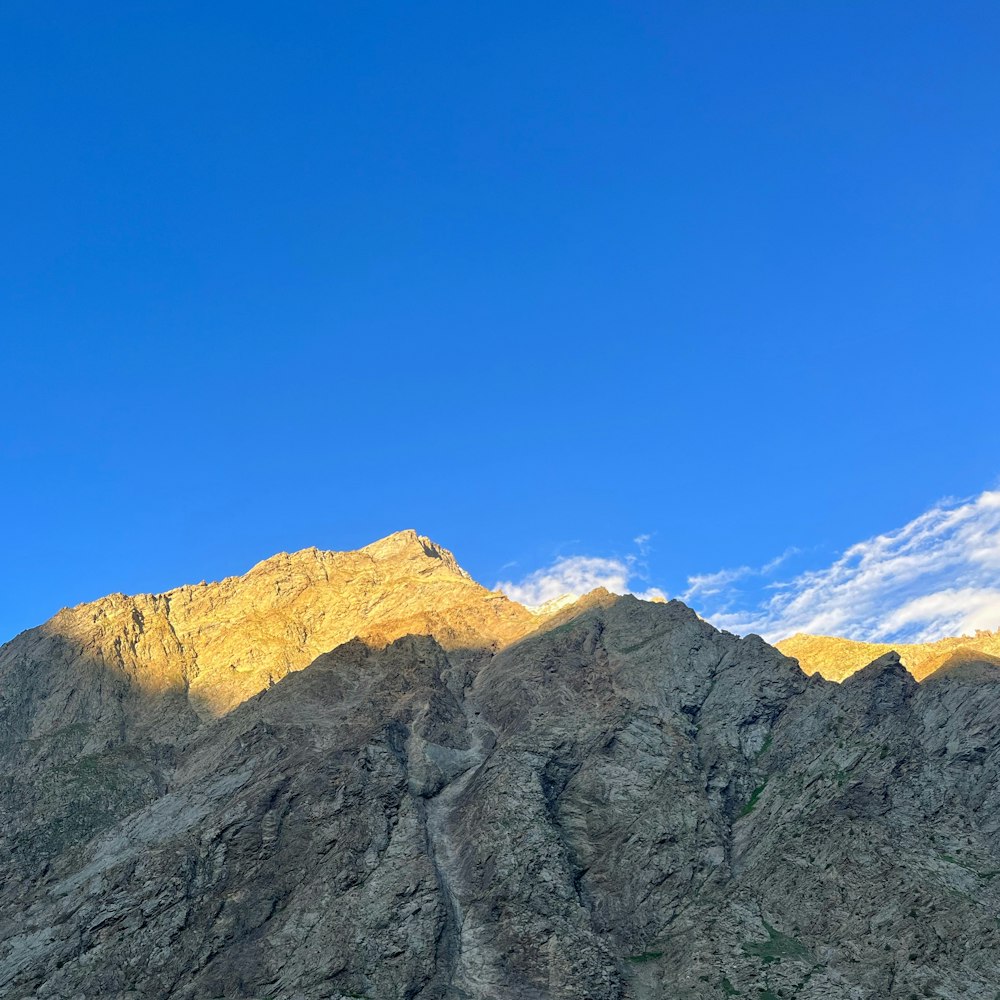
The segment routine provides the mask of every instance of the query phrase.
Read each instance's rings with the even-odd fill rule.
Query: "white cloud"
[[[735,582],[752,577],[767,577],[792,556],[799,554],[801,549],[790,547],[781,554],[760,567],[756,568],[745,565],[731,568],[724,568],[715,572],[688,577],[688,589],[681,595],[681,599],[689,603],[719,594],[729,595]],[[773,582],[766,585],[769,589],[783,586],[780,582]]]
[[[641,591],[630,590],[626,593],[630,593],[638,599],[646,601],[664,601],[668,599],[667,593],[660,588],[654,586]]]
[[[748,565],[732,568],[725,568],[715,572],[697,575],[688,578],[688,589],[681,595],[681,599],[688,603],[701,597],[711,596],[726,591],[730,585],[738,580],[750,575],[754,572]]]
[[[801,549],[793,546],[788,548],[782,553],[765,564],[760,570],[760,574],[766,576],[773,572],[790,558],[801,553]]]
[[[584,556],[559,557],[551,566],[534,571],[518,582],[508,581],[498,582],[496,586],[512,599],[528,606],[536,606],[568,594],[579,596],[599,587],[603,587],[615,593],[625,593],[631,573],[629,562],[621,559]]]
[[[897,633],[916,626],[917,630],[913,637],[916,641],[928,641],[946,635],[964,635],[983,627],[996,628],[1000,623],[1000,589],[966,587],[944,590],[916,598],[908,602],[888,616],[884,623],[885,630],[890,633]]]
[[[946,499],[898,529],[856,543],[827,566],[779,578],[775,572],[802,551],[792,548],[760,567],[740,566],[692,576],[682,597],[713,624],[743,634],[754,631],[775,642],[796,632],[831,634],[872,641],[923,641],[1000,627],[1000,489],[965,500]],[[639,554],[622,557],[566,556],[516,581],[499,582],[497,587],[519,602],[533,607],[568,594],[579,596],[601,586],[614,593],[632,593],[643,599],[666,596],[657,587],[648,588],[643,557],[648,552],[649,536],[640,535],[633,539]]]
[[[646,582],[645,565],[639,557],[630,554],[624,557],[600,557],[580,555],[559,557],[549,566],[533,571],[519,581],[500,581],[495,586],[512,599],[529,607],[535,607],[568,595],[577,598],[597,588],[602,587],[615,594],[633,594],[644,601],[667,596],[658,587],[648,587],[640,591],[636,587]],[[638,535],[634,540],[641,556],[646,556],[651,535]]]
[[[774,642],[796,632],[832,634],[872,641],[923,641],[1000,626],[1000,491],[989,491],[969,500],[944,500],[902,527],[855,544],[826,568],[804,572],[788,580],[768,584],[774,595],[752,608],[733,610],[740,596],[730,585],[747,574],[746,567],[691,578],[688,594],[696,599],[696,609],[713,623],[740,633],[757,632]],[[759,572],[773,571],[773,562]]]

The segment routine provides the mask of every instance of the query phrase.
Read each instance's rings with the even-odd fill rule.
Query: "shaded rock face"
[[[883,656],[840,685],[805,676],[795,662],[758,639],[718,632],[680,603],[652,604],[599,592],[542,620],[476,586],[433,544],[408,532],[381,543],[374,571],[382,581],[364,593],[338,579],[345,605],[315,579],[276,611],[272,574],[297,563],[362,567],[358,554],[283,556],[242,596],[239,580],[215,597],[225,630],[179,623],[138,630],[134,609],[148,622],[166,598],[109,598],[24,635],[0,652],[1,847],[11,860],[0,883],[0,997],[389,998],[636,1000],[643,998],[994,998],[1000,990],[1000,783],[1000,665],[960,661],[918,685],[893,654]],[[237,696],[210,643],[269,682]],[[296,657],[334,620],[342,630],[330,649],[302,666]],[[249,607],[265,636],[238,650]],[[205,689],[222,695],[191,693],[195,668]]]

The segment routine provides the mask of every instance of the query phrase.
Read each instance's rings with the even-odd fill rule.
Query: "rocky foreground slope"
[[[114,597],[64,613],[0,649],[0,857],[8,858],[0,885],[0,998],[439,998],[616,1000],[714,998],[990,998],[1000,994],[1000,667],[988,659],[953,663],[918,684],[890,652],[839,685],[812,675],[758,638],[719,633],[679,602],[653,604],[601,592],[541,619],[470,581],[446,551],[408,531],[354,554],[307,552],[266,561],[245,577],[153,597]]]

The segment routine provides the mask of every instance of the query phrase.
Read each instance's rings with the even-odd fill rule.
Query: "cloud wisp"
[[[639,589],[645,582],[645,568],[639,556],[605,557],[574,555],[559,557],[549,566],[533,571],[519,581],[500,581],[495,586],[512,599],[531,608],[566,597],[577,598],[599,587],[618,594],[632,593],[643,599],[666,596],[656,587]],[[640,535],[635,541],[642,557],[648,551],[649,535]]]
[[[805,554],[793,547],[761,566],[741,565],[689,577],[681,598],[715,626],[741,634],[756,632],[773,643],[801,631],[879,642],[918,642],[1000,628],[1000,493],[1000,489],[962,500],[944,500],[900,528],[854,544],[825,567],[788,574],[789,568]],[[647,599],[666,596],[657,588],[648,586],[645,558],[649,550],[649,535],[634,538],[637,553],[622,557],[564,556],[516,581],[501,581],[495,586],[520,603],[533,608],[569,595],[576,598],[598,587]]]
[[[856,543],[825,568],[805,571],[787,580],[772,580],[762,587],[773,595],[751,607],[741,607],[748,593],[736,584],[751,576],[770,578],[785,556],[757,570],[743,566],[690,578],[684,598],[715,625],[743,634],[754,631],[774,642],[797,632],[829,634],[870,641],[921,642],[1000,627],[1000,491],[986,491],[973,499],[943,501],[897,530]]]

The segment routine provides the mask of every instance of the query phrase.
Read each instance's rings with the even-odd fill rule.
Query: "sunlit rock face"
[[[979,631],[973,636],[951,637],[928,643],[870,643],[835,637],[799,633],[776,644],[778,649],[797,660],[806,673],[818,672],[828,680],[840,681],[854,673],[875,659],[891,651],[898,652],[904,665],[919,681],[933,673],[947,661],[957,658],[973,661],[984,658],[1000,657],[1000,631]]]
[[[243,577],[139,599],[116,596],[65,612],[0,649],[0,856],[9,859],[0,882],[0,997],[373,998],[640,1000],[644,998],[992,998],[1000,988],[1000,726],[1000,661],[957,653],[919,685],[893,654],[882,655],[839,685],[811,676],[761,639],[718,632],[677,601],[655,604],[599,592],[542,617],[474,584],[445,550],[408,531],[353,553],[306,552],[270,558]]]
[[[23,687],[38,669],[54,671],[53,689],[28,717],[19,716],[23,737],[45,733],[51,722],[87,721],[111,712],[131,720],[130,709],[165,700],[184,700],[201,719],[219,716],[337,645],[359,636],[377,645],[407,634],[433,634],[448,647],[508,642],[538,625],[537,618],[501,594],[486,590],[468,577],[448,551],[407,530],[354,552],[340,553],[309,549],[264,560],[244,575],[214,583],[180,587],[161,595],[113,596],[59,612],[50,622],[19,637],[0,651],[0,678],[10,678],[12,686]],[[62,689],[75,678],[82,680],[69,691]]]

